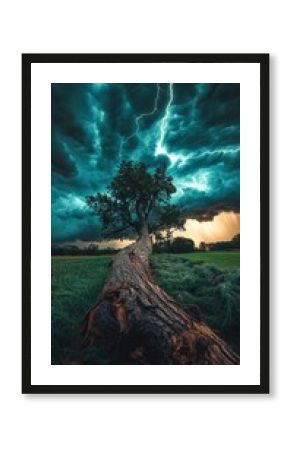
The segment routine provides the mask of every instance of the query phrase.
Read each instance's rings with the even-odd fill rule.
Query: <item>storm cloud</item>
[[[222,211],[239,211],[240,199],[240,84],[161,84],[52,84],[51,90],[52,172],[52,242],[72,241],[76,239],[87,240],[99,239],[101,235],[98,220],[86,206],[85,196],[98,192],[104,192],[122,160],[144,161],[152,169],[162,162],[166,164],[177,188],[173,201],[179,204],[187,217],[201,220],[209,220]]]

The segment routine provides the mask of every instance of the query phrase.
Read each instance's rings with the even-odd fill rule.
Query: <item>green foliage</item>
[[[207,323],[221,334],[228,343],[239,353],[240,331],[240,276],[238,268],[229,268],[225,270],[220,269],[217,265],[205,263],[200,261],[195,262],[189,259],[178,256],[166,254],[152,256],[152,264],[157,282],[173,297],[188,306],[193,305],[198,306]]]
[[[134,163],[131,161],[124,161],[120,166],[119,171],[110,184],[107,189],[107,194],[98,193],[95,195],[88,196],[86,200],[88,205],[100,218],[106,237],[117,236],[124,236],[128,232],[140,234],[145,223],[151,232],[161,228],[164,229],[169,227],[178,228],[182,228],[185,221],[181,216],[180,210],[178,206],[169,204],[171,196],[176,190],[171,177],[167,175],[165,166],[157,168],[154,173],[149,172],[147,166],[143,163]]]

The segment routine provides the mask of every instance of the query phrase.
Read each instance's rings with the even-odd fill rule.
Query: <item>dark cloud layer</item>
[[[84,201],[86,195],[105,190],[122,159],[128,159],[146,162],[152,169],[164,161],[178,189],[173,201],[180,204],[188,217],[206,220],[223,211],[239,211],[240,123],[240,84],[52,84],[52,241],[57,242],[77,239],[92,240],[100,237],[98,219],[91,214]]]

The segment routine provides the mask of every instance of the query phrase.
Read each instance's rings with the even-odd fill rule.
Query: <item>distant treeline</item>
[[[197,247],[192,239],[180,237],[169,239],[158,239],[153,245],[153,253],[187,253],[203,251],[240,250],[240,235],[238,234],[230,241],[223,241],[209,244],[203,242]],[[120,250],[111,248],[101,248],[96,244],[89,244],[88,246],[81,248],[76,245],[60,245],[54,244],[51,248],[51,252],[52,256],[86,256],[109,255],[117,253]]]
[[[232,250],[236,250],[240,249],[240,235],[238,234],[230,241],[224,241],[213,243],[207,243],[201,242],[197,248],[193,240],[188,238],[179,237],[172,239],[158,239],[153,246],[154,253],[188,253],[202,251],[211,251]]]
[[[176,237],[178,238],[168,239],[161,239],[159,238],[153,245],[153,252],[158,253],[190,253],[195,251],[196,249],[194,241],[192,239],[180,237]]]
[[[238,234],[230,241],[222,241],[214,243],[206,244],[203,242],[200,243],[199,250],[204,251],[208,250],[209,251],[233,250],[239,250],[240,248],[240,234]]]
[[[118,249],[108,248],[99,248],[99,246],[95,244],[89,244],[88,246],[81,248],[76,245],[52,245],[51,252],[52,256],[91,256],[104,255],[113,254],[117,253]]]

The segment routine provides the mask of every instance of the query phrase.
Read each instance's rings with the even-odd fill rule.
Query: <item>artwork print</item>
[[[51,365],[239,365],[240,359],[240,83],[138,83],[60,84],[55,82],[51,87],[51,219],[52,223],[51,262]]]

